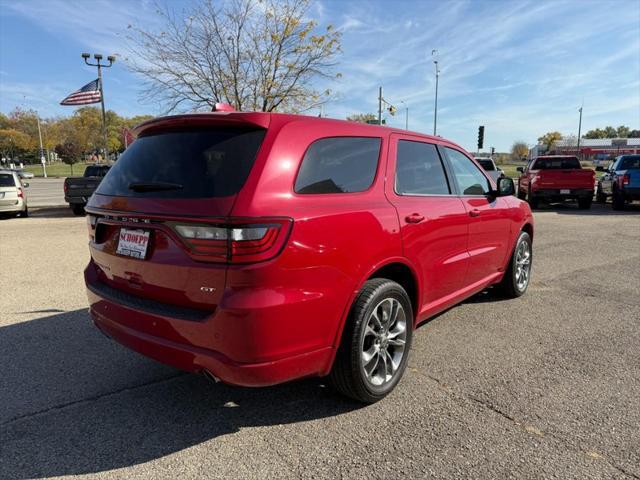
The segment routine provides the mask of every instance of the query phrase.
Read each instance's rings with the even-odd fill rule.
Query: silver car
[[[16,171],[0,169],[0,214],[12,214],[24,217],[28,217],[28,209],[27,200],[24,189],[28,187],[29,183],[23,183]]]
[[[497,183],[500,177],[504,176],[504,171],[498,168],[492,158],[488,157],[475,157],[475,159],[493,180]]]

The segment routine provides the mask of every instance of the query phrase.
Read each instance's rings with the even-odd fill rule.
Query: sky
[[[432,50],[436,49],[440,68],[438,103],[438,134],[460,144],[468,150],[475,152],[478,126],[485,125],[485,150],[494,145],[497,151],[509,151],[514,141],[522,140],[531,145],[545,132],[557,130],[566,135],[578,133],[579,107],[583,105],[583,132],[596,127],[627,125],[633,129],[640,129],[640,0],[593,1],[589,0],[508,1],[504,0],[433,1],[381,1],[314,0],[307,15],[323,26],[331,24],[342,32],[342,53],[336,70],[343,76],[329,85],[335,97],[323,107],[325,116],[342,119],[353,113],[376,113],[379,86],[383,86],[385,99],[399,108],[395,116],[386,115],[388,125],[405,128],[405,110],[408,106],[410,130],[433,133],[435,79]],[[73,108],[58,105],[64,97],[96,77],[95,69],[84,65],[79,53],[85,52],[128,56],[127,27],[132,24],[150,29],[159,28],[153,0],[0,0],[0,112],[7,113],[17,106],[36,109],[42,117],[72,114]],[[164,105],[145,103],[139,98],[143,79],[129,71],[122,58],[104,73],[106,107],[126,116],[163,113]],[[190,0],[163,0],[179,12]]]

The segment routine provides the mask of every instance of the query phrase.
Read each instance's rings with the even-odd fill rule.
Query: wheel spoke
[[[391,345],[397,347],[404,347],[405,343],[406,343],[404,339],[396,338],[389,338],[389,342],[388,340],[389,345]]]
[[[372,377],[378,366],[380,358],[380,356],[379,352],[375,352],[375,354],[373,355],[371,360],[364,366],[365,370],[365,371],[369,377]]]

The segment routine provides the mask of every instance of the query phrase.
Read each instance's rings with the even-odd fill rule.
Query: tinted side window
[[[412,141],[398,140],[395,189],[398,194],[402,195],[421,194],[450,194],[449,188],[441,161],[435,145]]]
[[[370,187],[374,179],[377,167],[381,141],[379,138],[350,137],[333,137],[318,140],[312,143],[305,154],[296,180],[294,189],[296,193],[305,194],[350,193],[364,191]]]
[[[485,176],[471,160],[463,154],[450,148],[446,148],[448,158],[449,158],[453,172],[453,175],[457,184],[459,193],[463,195],[483,195],[489,193],[489,183]]]

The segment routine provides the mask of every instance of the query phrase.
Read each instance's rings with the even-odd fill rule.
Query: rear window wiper
[[[128,185],[128,189],[138,192],[166,191],[171,190],[180,190],[184,188],[181,184],[166,182],[133,182]]]

